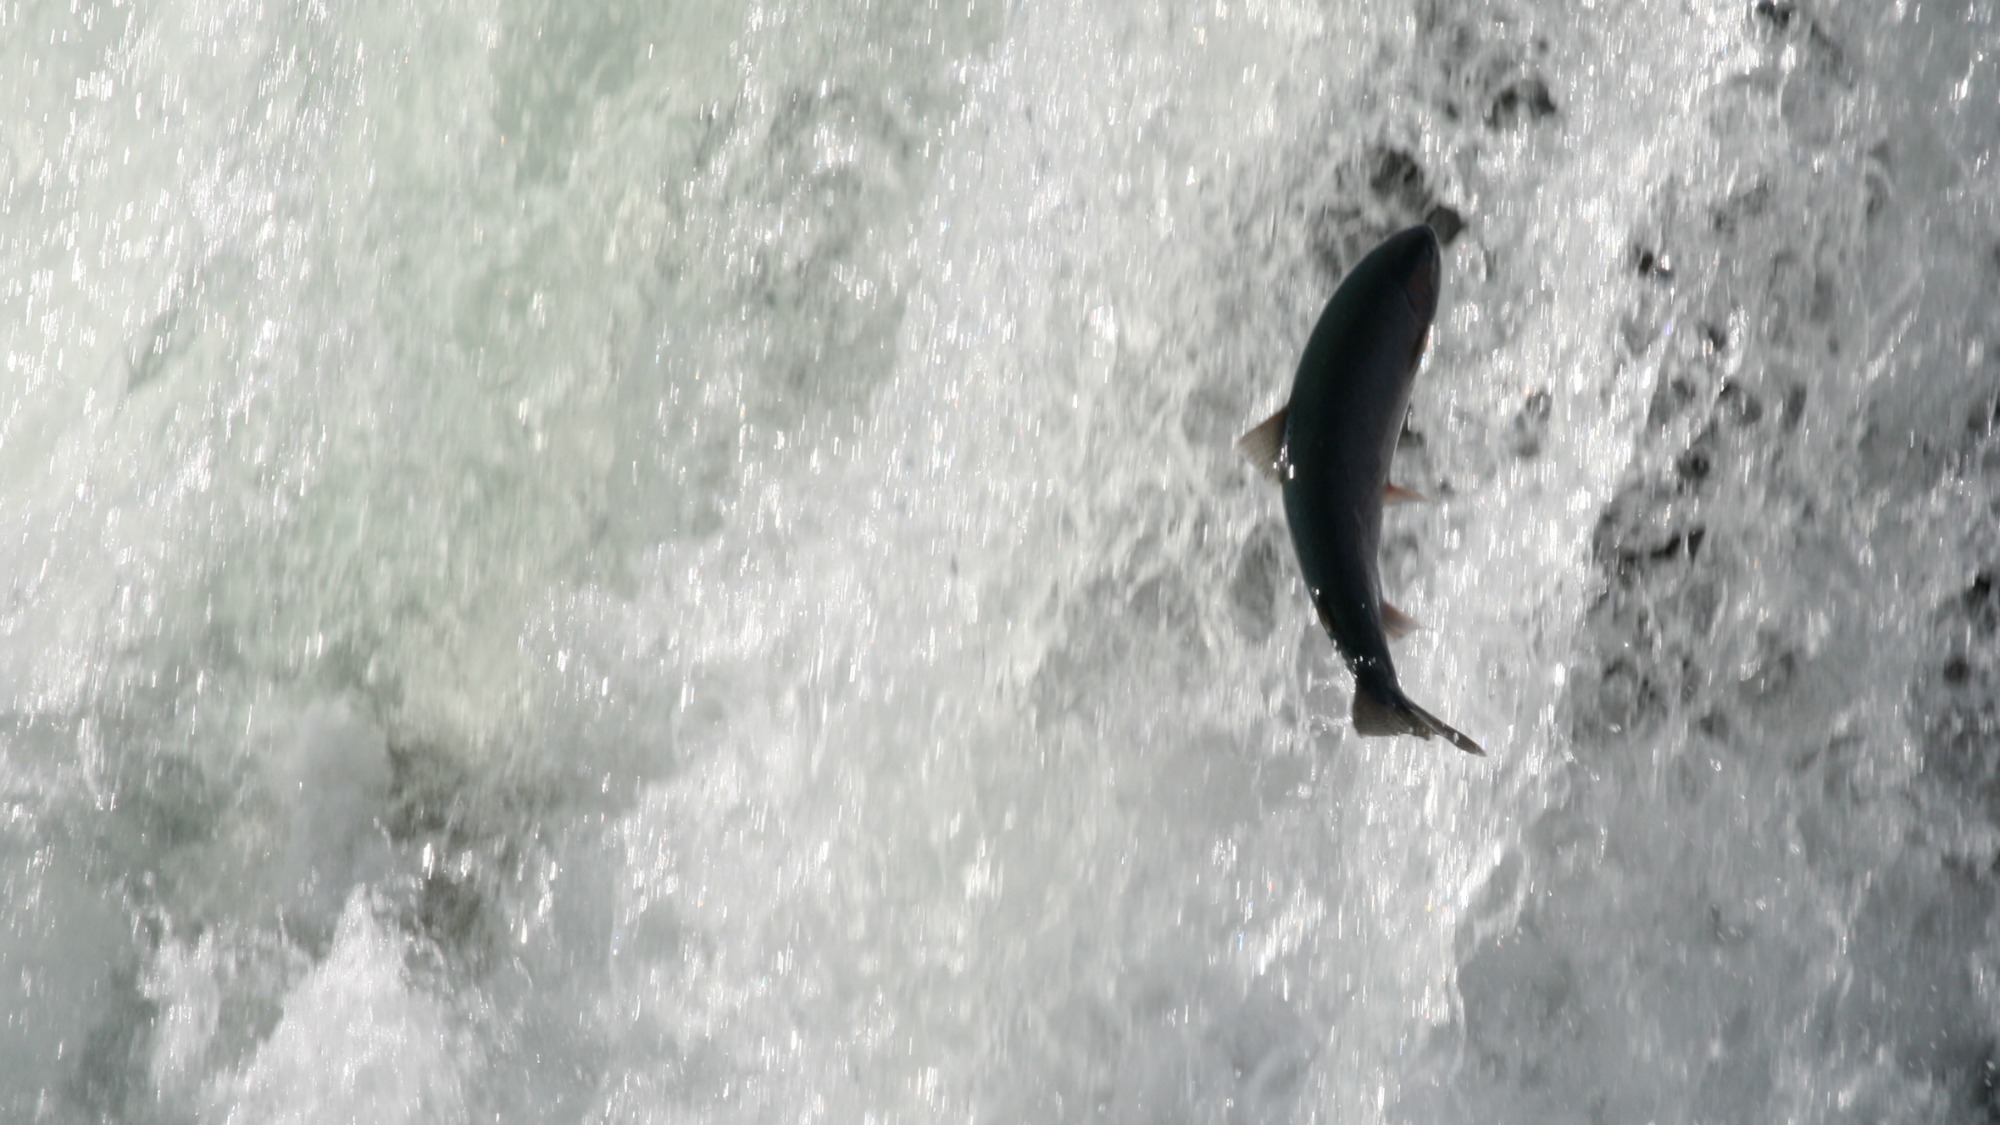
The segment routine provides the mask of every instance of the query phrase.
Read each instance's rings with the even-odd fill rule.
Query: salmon
[[[1348,273],[1325,307],[1303,353],[1288,403],[1238,442],[1245,454],[1281,486],[1292,542],[1317,615],[1355,679],[1351,719],[1361,736],[1441,737],[1469,754],[1484,755],[1479,744],[1412,701],[1400,687],[1388,641],[1416,625],[1381,596],[1378,560],[1383,504],[1421,497],[1389,482],[1391,462],[1439,300],[1442,258],[1437,238],[1429,226],[1416,226],[1395,234],[1371,251]]]

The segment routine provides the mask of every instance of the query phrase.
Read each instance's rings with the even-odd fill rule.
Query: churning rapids
[[[0,2],[0,1119],[52,1123],[1970,1122],[2000,1117],[2000,16],[1987,0],[1202,0],[1201,4],[926,0]],[[1277,499],[1231,444],[1279,404],[1313,319],[1344,270],[1385,232],[1427,219],[1444,240],[1442,298],[1395,474],[1437,502],[1387,514],[1382,583],[1425,626],[1396,650],[1401,675],[1493,755],[1352,733],[1348,677],[1304,598]]]

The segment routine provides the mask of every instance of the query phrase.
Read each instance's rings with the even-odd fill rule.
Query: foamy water
[[[1968,1121],[2000,1116],[2000,552],[2000,17],[1982,3],[1055,5],[190,5],[0,8],[0,574],[0,1118],[52,1122],[1465,1122]],[[1405,689],[1493,754],[1352,734],[1348,683],[1298,584],[1278,500],[1231,446],[1283,399],[1302,341],[1345,266],[1388,230],[1426,218],[1447,235],[1443,304],[1395,473],[1437,502],[1389,513],[1383,562],[1388,595],[1427,625],[1398,651]]]

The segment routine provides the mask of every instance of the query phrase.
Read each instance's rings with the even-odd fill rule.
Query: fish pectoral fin
[[[1261,472],[1274,481],[1283,482],[1282,464],[1284,435],[1289,409],[1288,404],[1239,439],[1236,446]]]
[[[1429,503],[1430,499],[1423,494],[1393,483],[1385,484],[1383,495],[1383,502],[1385,506],[1407,503]]]
[[[1421,623],[1387,601],[1383,601],[1380,606],[1381,623],[1385,634],[1392,641],[1400,640],[1412,632],[1422,628]]]

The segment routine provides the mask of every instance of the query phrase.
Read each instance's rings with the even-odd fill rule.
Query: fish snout
[[[1407,301],[1421,323],[1428,324],[1437,309],[1441,272],[1441,254],[1435,234],[1428,225],[1421,225],[1410,229],[1397,236],[1398,240],[1408,240],[1402,255],[1402,287]]]

